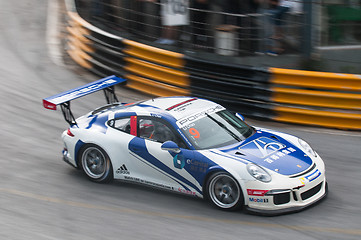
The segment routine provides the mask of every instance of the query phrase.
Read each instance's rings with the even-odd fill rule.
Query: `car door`
[[[114,178],[119,179],[125,179],[132,177],[133,169],[137,169],[137,165],[132,160],[129,155],[129,151],[128,146],[130,141],[136,137],[136,134],[131,131],[131,126],[135,125],[134,129],[136,129],[136,116],[122,115],[118,114],[118,116],[108,121],[109,128],[107,131],[107,136],[109,140],[106,144],[107,146],[107,152],[110,157],[112,164],[113,168]],[[136,173],[136,171],[133,172]]]
[[[183,192],[194,195],[200,192],[200,185],[196,180],[185,168],[188,162],[193,161],[194,157],[193,151],[186,148],[186,145],[170,124],[165,120],[157,117],[147,116],[138,116],[137,127],[137,137],[133,138],[129,143],[129,149],[132,160],[137,166],[137,174],[139,177],[135,181],[175,191]],[[162,144],[167,141],[173,141],[180,147],[181,151],[177,153],[160,149]]]

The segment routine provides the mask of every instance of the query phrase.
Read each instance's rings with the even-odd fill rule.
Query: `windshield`
[[[190,141],[195,148],[199,150],[204,149],[216,148],[226,146],[238,142],[242,141],[251,136],[254,132],[253,128],[248,125],[237,117],[232,113],[226,110],[218,112],[209,115],[207,114],[202,118],[180,129],[183,130],[182,131]]]

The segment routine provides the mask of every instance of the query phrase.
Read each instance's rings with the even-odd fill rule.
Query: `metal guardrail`
[[[277,114],[274,120],[297,123],[316,125],[335,128],[361,130],[361,75],[333,73],[304,71],[273,68],[269,68],[272,75],[270,82],[274,85],[270,89],[273,92],[271,100],[276,103],[283,106],[277,106],[273,109]]]
[[[279,121],[337,128],[361,130],[361,75],[314,72],[274,68],[266,69],[213,62],[194,58],[177,53],[153,47],[117,36],[104,31],[88,23],[75,12],[69,11],[68,29],[68,53],[78,64],[98,75],[103,76],[115,74],[128,79],[127,86],[140,91],[157,96],[190,95],[211,99],[245,115]]]
[[[361,75],[336,73],[307,71],[286,69],[274,68],[269,68],[270,72],[273,76],[272,83],[292,86],[306,88],[318,88],[322,89],[352,91],[361,92]]]

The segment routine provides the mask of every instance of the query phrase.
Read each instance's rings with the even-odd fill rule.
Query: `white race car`
[[[301,210],[321,200],[327,193],[327,185],[325,175],[325,166],[320,156],[302,139],[285,133],[249,126],[240,114],[231,112],[219,104],[203,99],[192,97],[164,97],[128,104],[119,103],[114,93],[114,85],[126,81],[115,76],[111,76],[78,88],[44,99],[43,103],[45,108],[55,110],[57,105],[61,105],[64,116],[70,127],[61,135],[64,142],[63,156],[65,161],[82,170],[94,182],[107,182],[113,179],[120,179],[138,183],[208,199],[216,207],[226,210],[236,210],[242,207],[252,212],[270,215]],[[105,91],[108,104],[76,119],[71,112],[70,101],[101,89]]]

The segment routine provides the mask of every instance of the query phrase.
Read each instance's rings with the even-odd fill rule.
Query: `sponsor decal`
[[[189,103],[184,105],[183,105],[172,110],[176,112],[181,112],[185,110],[187,110],[185,109],[193,103]]]
[[[306,179],[303,177],[299,179],[301,183],[301,184],[305,185]]]
[[[264,203],[268,203],[270,201],[267,199],[259,198],[255,198],[251,197],[249,199],[250,202]]]
[[[113,79],[109,79],[100,83],[97,83],[84,88],[82,88],[78,90],[58,97],[52,100],[54,102],[62,102],[65,100],[71,99],[79,95],[95,90],[104,88],[116,82],[118,82],[117,81]]]
[[[297,150],[292,147],[287,147],[283,144],[273,139],[265,137],[260,137],[244,145],[239,147],[239,150],[246,153],[250,154],[259,158],[264,159],[264,161],[268,163],[272,163],[277,160],[296,151]]]
[[[185,163],[184,156],[181,154],[176,154],[173,159],[174,167],[179,169],[183,169],[185,165]]]
[[[186,108],[184,107],[191,105],[190,101],[191,102],[195,100],[197,100],[197,98],[192,98],[172,106],[166,109],[168,111],[172,110],[177,111],[182,111]]]
[[[297,151],[294,148],[290,147],[286,148],[288,149],[284,149],[281,151],[277,152],[274,154],[264,159],[265,162],[272,163],[276,160],[280,159],[280,158],[290,154],[291,153]]]
[[[247,189],[247,190],[248,195],[259,196],[263,196],[270,190],[265,190],[251,189]]]
[[[278,155],[272,155],[273,154],[277,152],[286,147],[285,145],[277,141],[270,138],[264,137],[260,137],[244,145],[239,147],[239,151],[240,150],[255,156],[259,158],[265,158],[271,155],[274,156],[274,158],[280,157],[284,155],[286,155],[285,154],[281,152],[281,155],[277,156]]]
[[[130,173],[124,163],[123,165],[116,170],[116,173],[119,174],[125,174],[129,175]]]
[[[207,170],[209,166],[209,163],[205,162],[203,162],[195,160],[188,159],[186,163],[190,165],[190,170],[193,171],[197,172],[206,173]]]
[[[216,106],[195,114],[179,120],[177,123],[178,127],[182,128],[182,127],[191,123],[197,120],[206,116],[206,114],[211,114],[219,111],[225,109],[223,106],[219,105]]]
[[[151,182],[147,180],[136,178],[128,176],[126,176],[123,178],[130,181],[137,182],[143,184],[147,184],[153,186],[166,189],[170,190],[174,190],[174,188],[169,186],[157,183]]]
[[[128,180],[137,182],[144,183],[144,180],[137,178],[126,176],[125,175],[125,179]]]
[[[152,113],[149,114],[153,117],[160,118],[162,118],[162,116],[158,114]]]
[[[180,188],[178,188],[178,191],[182,193],[194,196],[196,195],[196,192],[195,192],[188,190]]]

